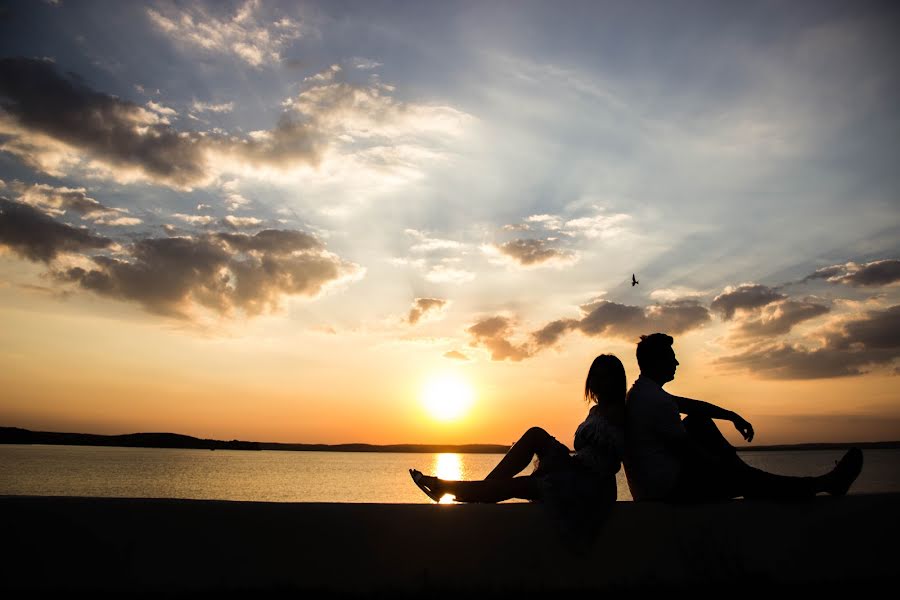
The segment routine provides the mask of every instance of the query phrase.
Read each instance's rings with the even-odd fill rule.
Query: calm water
[[[484,477],[501,457],[488,454],[424,454],[193,450],[34,445],[0,445],[0,495],[45,495],[184,498],[293,502],[412,503],[430,502],[409,479],[408,467],[451,479],[476,479]],[[748,463],[771,472],[798,475],[818,475],[830,469],[843,453],[839,451],[748,452],[742,455]],[[900,450],[865,450],[865,466],[851,493],[900,492]],[[618,496],[620,500],[631,500],[622,471],[618,476]]]

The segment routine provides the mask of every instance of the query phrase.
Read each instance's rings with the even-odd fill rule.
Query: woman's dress
[[[571,454],[567,447],[555,440],[555,444],[539,458],[539,463],[532,475],[539,478],[541,491],[540,501],[568,508],[587,507],[610,504],[616,500],[616,473],[620,470],[624,449],[624,435],[621,429],[612,424],[601,414],[598,407],[594,406],[576,431],[574,438],[575,453]]]

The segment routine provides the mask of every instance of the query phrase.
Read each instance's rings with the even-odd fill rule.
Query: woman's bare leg
[[[423,483],[437,495],[452,494],[457,502],[476,503],[494,503],[515,498],[529,500],[538,500],[540,490],[538,480],[530,476],[517,477],[506,479],[492,479],[468,481],[445,480],[430,476],[422,476]]]
[[[486,476],[485,480],[506,479],[512,479],[529,465],[535,455],[542,456],[552,444],[558,444],[558,442],[544,430],[538,427],[532,427],[525,432],[519,440],[515,443],[492,471]]]

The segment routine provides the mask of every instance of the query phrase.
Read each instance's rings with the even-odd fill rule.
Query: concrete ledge
[[[545,595],[549,591],[643,589],[731,585],[743,590],[787,586],[870,588],[899,582],[900,494],[817,498],[809,503],[787,504],[742,501],[696,506],[619,502],[587,543],[544,507],[529,504],[463,505],[301,504],[149,499],[38,497],[0,497],[1,533],[5,553],[0,588],[27,591],[74,591],[214,593],[256,590],[274,592],[316,591],[337,594],[410,594],[476,591],[500,594],[522,592]]]

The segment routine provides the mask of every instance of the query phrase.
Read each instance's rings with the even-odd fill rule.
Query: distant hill
[[[139,433],[120,435],[102,435],[77,433],[35,432],[25,429],[10,427],[0,427],[0,444],[39,444],[132,447],[163,448],[254,450],[261,449],[259,443],[234,440],[228,441],[201,439],[189,436],[171,433]]]
[[[509,445],[483,444],[451,445],[423,444],[408,444],[378,445],[359,443],[335,444],[336,445],[262,442],[233,440],[229,441],[203,439],[172,433],[138,433],[122,435],[102,435],[77,433],[37,432],[15,427],[0,427],[0,444],[34,444],[166,448],[225,450],[265,450],[290,451],[347,452],[429,453],[503,454],[509,449]],[[738,451],[819,450],[838,450],[854,446],[864,449],[900,449],[900,441],[839,443],[810,443],[790,445],[750,446],[739,446]]]
[[[410,444],[378,445],[355,443],[331,445],[321,444],[296,444],[232,440],[228,441],[195,438],[191,436],[171,433],[138,433],[122,435],[104,435],[77,433],[36,432],[16,427],[0,427],[0,444],[38,444],[160,448],[205,449],[214,450],[266,450],[291,451],[372,452],[421,453],[505,453],[510,446],[487,444],[446,445]]]

